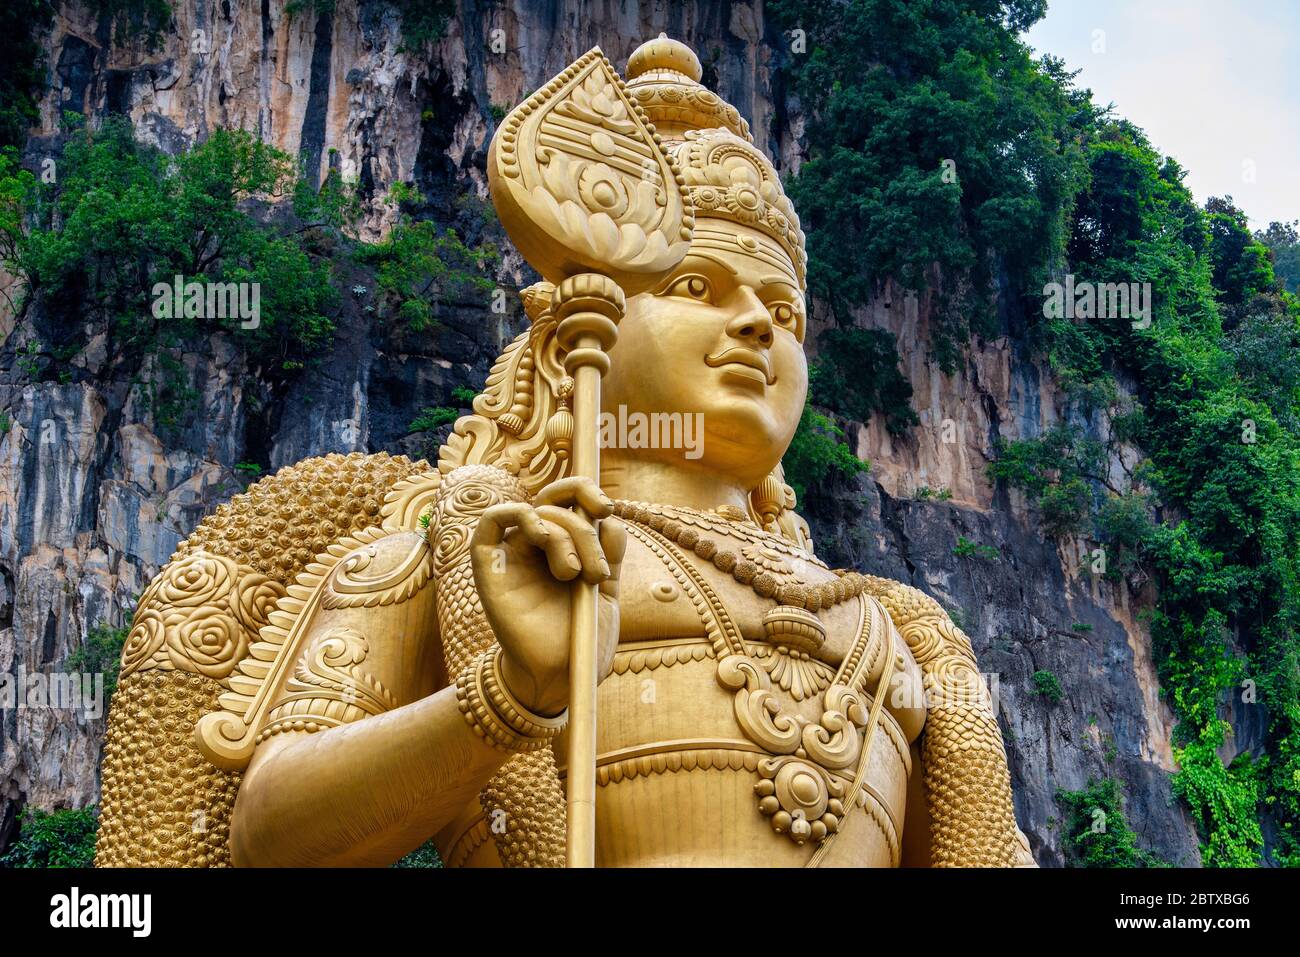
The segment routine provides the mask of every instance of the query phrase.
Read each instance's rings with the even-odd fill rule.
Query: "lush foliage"
[[[1064,694],[1058,678],[1053,672],[1046,670],[1039,670],[1034,673],[1033,680],[1036,693],[1046,698],[1053,704],[1059,703],[1062,699]]]
[[[1275,861],[1300,865],[1300,575],[1300,306],[1285,288],[1296,281],[1297,245],[1294,224],[1277,223],[1254,235],[1229,197],[1199,207],[1184,184],[1182,168],[1156,151],[1137,128],[1100,110],[1051,57],[1035,58],[1018,34],[1043,14],[1042,0],[817,0],[769,4],[787,31],[790,83],[808,110],[808,158],[790,187],[809,233],[810,287],[845,328],[887,277],[936,298],[933,355],[950,370],[970,335],[995,331],[994,319],[1045,354],[1076,405],[1066,423],[1034,439],[1002,445],[992,477],[1022,489],[1040,510],[1048,534],[1093,539],[1094,571],[1138,586],[1153,581],[1157,603],[1149,620],[1164,690],[1179,718],[1175,788],[1199,820],[1205,864],[1252,864],[1264,853],[1260,815],[1274,818]],[[1068,275],[1077,283],[1132,283],[1149,290],[1150,322],[1113,310],[1071,318],[1045,308],[1045,283]],[[1225,766],[1217,754],[1230,728],[1223,715],[1231,695],[1264,705],[1272,725],[1266,753]],[[881,397],[841,388],[817,396],[836,411],[882,409]]]
[[[911,406],[912,387],[899,368],[895,344],[890,334],[881,330],[854,328],[830,328],[821,335],[819,341],[821,352],[812,369],[810,391],[814,401],[860,421],[867,421],[874,411],[881,410],[890,433],[902,434],[919,420]]]
[[[811,404],[806,404],[795,435],[783,458],[784,477],[801,500],[808,489],[825,481],[834,474],[852,476],[868,470],[869,464],[856,457],[847,444],[843,442],[844,432],[831,419],[815,410]]]
[[[99,131],[73,130],[55,163],[52,183],[37,178],[8,158],[0,160],[0,249],[7,264],[56,317],[77,315],[83,322],[63,324],[74,329],[96,319],[106,321],[119,346],[144,352],[168,347],[199,331],[223,329],[257,349],[267,363],[301,357],[329,340],[334,326],[327,312],[336,300],[329,263],[310,256],[301,236],[263,223],[248,212],[248,201],[288,196],[297,181],[291,158],[242,131],[219,130],[188,152],[174,159],[136,141],[126,121],[109,119]],[[257,283],[260,290],[260,322],[254,327],[234,316],[159,315],[156,284],[173,284],[179,275],[182,282]]]
[[[1288,223],[1272,222],[1266,230],[1257,232],[1255,238],[1271,250],[1274,258],[1274,273],[1285,289],[1293,293],[1300,293],[1300,235],[1298,231],[1300,220]]]
[[[19,822],[19,834],[0,858],[0,867],[17,868],[85,868],[93,866],[98,821],[95,808],[47,812],[28,807],[23,809]]]
[[[1296,560],[1300,545],[1300,442],[1297,385],[1300,381],[1300,306],[1274,279],[1270,248],[1247,231],[1245,217],[1224,198],[1197,209],[1175,164],[1159,156],[1137,129],[1122,123],[1099,123],[1086,145],[1092,177],[1078,200],[1070,245],[1070,268],[1082,279],[1151,283],[1153,315],[1146,329],[1124,317],[1044,320],[1046,348],[1061,378],[1088,386],[1121,377],[1135,385],[1128,404],[1102,407],[1111,437],[1140,447],[1150,459],[1116,488],[1099,468],[1106,457],[1099,445],[1081,440],[1078,430],[1062,426],[1032,440],[1004,445],[990,472],[1039,500],[1047,530],[1055,535],[1089,532],[1104,548],[1108,575],[1140,568],[1155,578],[1157,603],[1150,620],[1164,690],[1181,721],[1175,742],[1179,768],[1174,784],[1202,826],[1205,864],[1248,865],[1258,861],[1264,844],[1258,815],[1269,812],[1278,821],[1277,861],[1300,864],[1300,713],[1296,626],[1300,605]],[[1229,695],[1266,705],[1272,724],[1268,754],[1225,766],[1217,754],[1231,728],[1222,715]]]
[[[401,14],[403,38],[408,47],[417,48],[436,42],[444,36],[448,22],[455,13],[456,7],[454,0],[390,0]]]
[[[1125,818],[1119,785],[1113,778],[1090,782],[1085,789],[1078,791],[1057,790],[1056,798],[1066,812],[1064,836],[1071,857],[1077,866],[1088,868],[1136,868],[1164,866],[1163,862],[1150,853],[1138,848],[1135,835]]]
[[[440,868],[444,865],[431,839],[394,863],[392,868]]]
[[[122,650],[130,628],[115,628],[105,625],[98,625],[87,633],[80,646],[69,655],[66,666],[68,671],[83,674],[104,674],[104,705],[106,709],[117,686]]]
[[[197,398],[179,355],[194,336],[219,332],[242,345],[253,366],[273,382],[303,368],[333,338],[337,315],[345,300],[338,288],[350,274],[353,294],[361,298],[373,281],[379,313],[418,333],[433,328],[438,303],[468,301],[481,309],[493,286],[484,275],[500,258],[491,243],[469,249],[454,232],[414,214],[423,197],[407,186],[395,187],[390,201],[403,204],[398,221],[387,237],[376,244],[357,243],[346,235],[361,210],[354,187],[331,174],[318,190],[299,176],[293,158],[240,130],[219,130],[175,158],[136,141],[127,121],[112,118],[91,132],[72,114],[67,135],[51,166],[36,174],[20,166],[13,152],[0,153],[0,262],[22,280],[23,295],[40,301],[50,335],[18,345],[18,366],[29,378],[70,378],[67,360],[83,346],[87,328],[107,328],[110,354],[141,369],[136,382],[165,426],[192,412]],[[213,309],[215,289],[239,291],[238,312],[233,298]],[[174,289],[203,291],[199,301]]]
[[[1085,173],[1077,138],[1095,113],[1087,98],[1064,82],[1058,63],[1037,64],[1009,26],[1028,25],[1043,15],[1043,0],[812,0],[782,1],[767,5],[785,29],[801,31],[807,52],[791,51],[793,87],[810,116],[808,158],[788,187],[809,234],[810,288],[844,323],[852,307],[867,302],[883,279],[892,278],[911,290],[937,289],[942,297],[931,347],[945,369],[952,370],[970,332],[990,333],[995,327],[994,290],[1001,284],[1003,300],[1011,309],[1030,310],[1036,288],[1063,245],[1070,203]]]
[[[428,219],[417,220],[404,210],[387,236],[378,243],[360,247],[358,260],[374,267],[384,303],[383,315],[394,317],[413,332],[424,332],[436,327],[436,303],[477,296],[476,304],[486,303],[494,284],[484,274],[500,260],[495,246],[484,244],[471,249],[464,244],[454,230],[442,228]],[[400,208],[423,203],[423,198],[417,191],[398,183],[387,200]]]
[[[979,543],[968,539],[963,535],[958,537],[957,543],[952,550],[954,556],[961,558],[972,557],[984,560],[995,560],[1000,557],[1000,551],[995,547]]]

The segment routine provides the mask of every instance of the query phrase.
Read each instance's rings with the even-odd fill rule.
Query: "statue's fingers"
[[[502,544],[507,530],[518,526],[530,543],[539,548],[545,548],[549,533],[545,525],[532,507],[525,503],[500,503],[485,510],[476,524],[472,539],[472,545],[494,548]]]
[[[627,538],[625,526],[617,518],[609,517],[599,523],[599,537],[602,550],[610,569],[609,575],[601,584],[601,592],[612,598],[617,597],[618,585],[622,563],[626,549]]]
[[[552,576],[559,581],[571,581],[581,573],[582,567],[576,548],[568,531],[563,525],[547,521],[548,537],[543,549]]]
[[[598,584],[610,575],[610,567],[603,554],[595,529],[591,523],[581,516],[569,510],[556,506],[542,506],[536,510],[548,522],[561,527],[567,532],[579,562],[583,579],[590,584]]]
[[[537,495],[535,502],[537,506],[549,506],[570,507],[576,505],[585,510],[591,517],[599,519],[612,514],[613,502],[599,487],[597,483],[590,478],[574,476],[558,480],[550,484]]]

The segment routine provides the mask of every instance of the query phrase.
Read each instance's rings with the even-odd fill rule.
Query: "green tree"
[[[890,277],[912,290],[936,289],[944,300],[930,346],[945,370],[952,372],[969,332],[991,333],[995,320],[993,292],[1002,271],[1014,309],[1027,310],[1041,275],[1062,253],[1069,206],[1086,168],[1077,140],[1097,111],[1055,60],[1036,61],[1015,31],[1044,15],[1042,0],[880,0],[779,2],[767,6],[781,27],[805,31],[808,52],[791,54],[791,81],[808,115],[808,157],[788,186],[809,234],[810,289],[843,322]]]
[[[30,175],[9,165],[0,181],[0,195],[8,204],[0,226],[7,263],[56,314],[97,314],[108,321],[123,344],[136,347],[173,342],[207,328],[222,328],[275,358],[306,354],[330,339],[334,325],[326,310],[335,303],[329,262],[312,260],[298,235],[281,232],[251,216],[247,203],[288,196],[296,178],[291,158],[242,131],[215,130],[207,140],[174,159],[136,141],[129,123],[113,118],[95,132],[74,130],[58,160],[55,183],[37,183]],[[154,286],[173,283],[174,278],[260,284],[261,323],[247,329],[238,317],[156,316]]]
[[[98,820],[95,808],[45,811],[27,806],[20,815],[18,836],[0,858],[0,867],[15,868],[87,868],[93,866]]]
[[[358,260],[375,268],[378,282],[385,304],[384,315],[393,317],[413,332],[425,332],[436,327],[436,304],[478,294],[484,303],[495,284],[484,274],[500,259],[495,247],[488,245],[471,248],[465,245],[454,230],[440,227],[430,220],[416,220],[404,209],[387,236],[377,243],[363,246],[358,250]],[[400,208],[422,204],[424,197],[411,187],[398,183],[389,194],[388,202]]]
[[[819,341],[821,353],[810,369],[810,392],[815,402],[860,421],[867,421],[874,412],[880,411],[890,432],[899,436],[919,420],[910,404],[913,389],[899,368],[896,347],[893,336],[883,330],[852,328],[832,328],[822,334]]]
[[[844,432],[828,417],[817,412],[811,404],[806,404],[793,439],[783,458],[785,480],[795,491],[797,497],[803,498],[807,490],[836,474],[849,477],[868,470],[871,465],[855,456],[847,444],[843,442]]]
[[[1085,789],[1078,791],[1057,790],[1056,796],[1066,813],[1064,834],[1070,858],[1075,865],[1086,868],[1140,868],[1166,866],[1158,858],[1137,846],[1136,837],[1124,815],[1121,791],[1115,779],[1107,778],[1099,781],[1091,779]]]
[[[1287,222],[1271,222],[1266,230],[1256,233],[1256,238],[1270,249],[1273,255],[1273,266],[1275,274],[1285,290],[1294,294],[1300,292],[1300,235],[1297,231],[1300,221]]]

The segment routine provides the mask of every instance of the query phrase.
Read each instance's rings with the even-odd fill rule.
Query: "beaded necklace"
[[[782,581],[780,576],[756,561],[729,549],[724,549],[715,541],[705,537],[694,527],[643,503],[616,500],[613,513],[620,518],[646,526],[713,565],[762,597],[776,600],[782,605],[803,609],[813,614],[855,599],[865,591],[869,581],[868,577],[852,571],[835,570],[836,580],[814,585],[799,581]],[[711,520],[715,519],[737,525],[735,521],[717,513],[708,513],[673,505],[676,510]]]

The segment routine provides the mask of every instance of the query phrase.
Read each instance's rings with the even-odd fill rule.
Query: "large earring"
[[[761,525],[766,529],[772,530],[785,505],[784,487],[774,474],[769,474],[750,494],[751,503],[760,520]]]
[[[574,380],[566,375],[559,383],[554,392],[560,405],[548,420],[545,427],[545,436],[547,444],[558,458],[562,460],[566,459],[571,451],[574,432],[574,423],[570,408],[570,398],[574,389]]]

